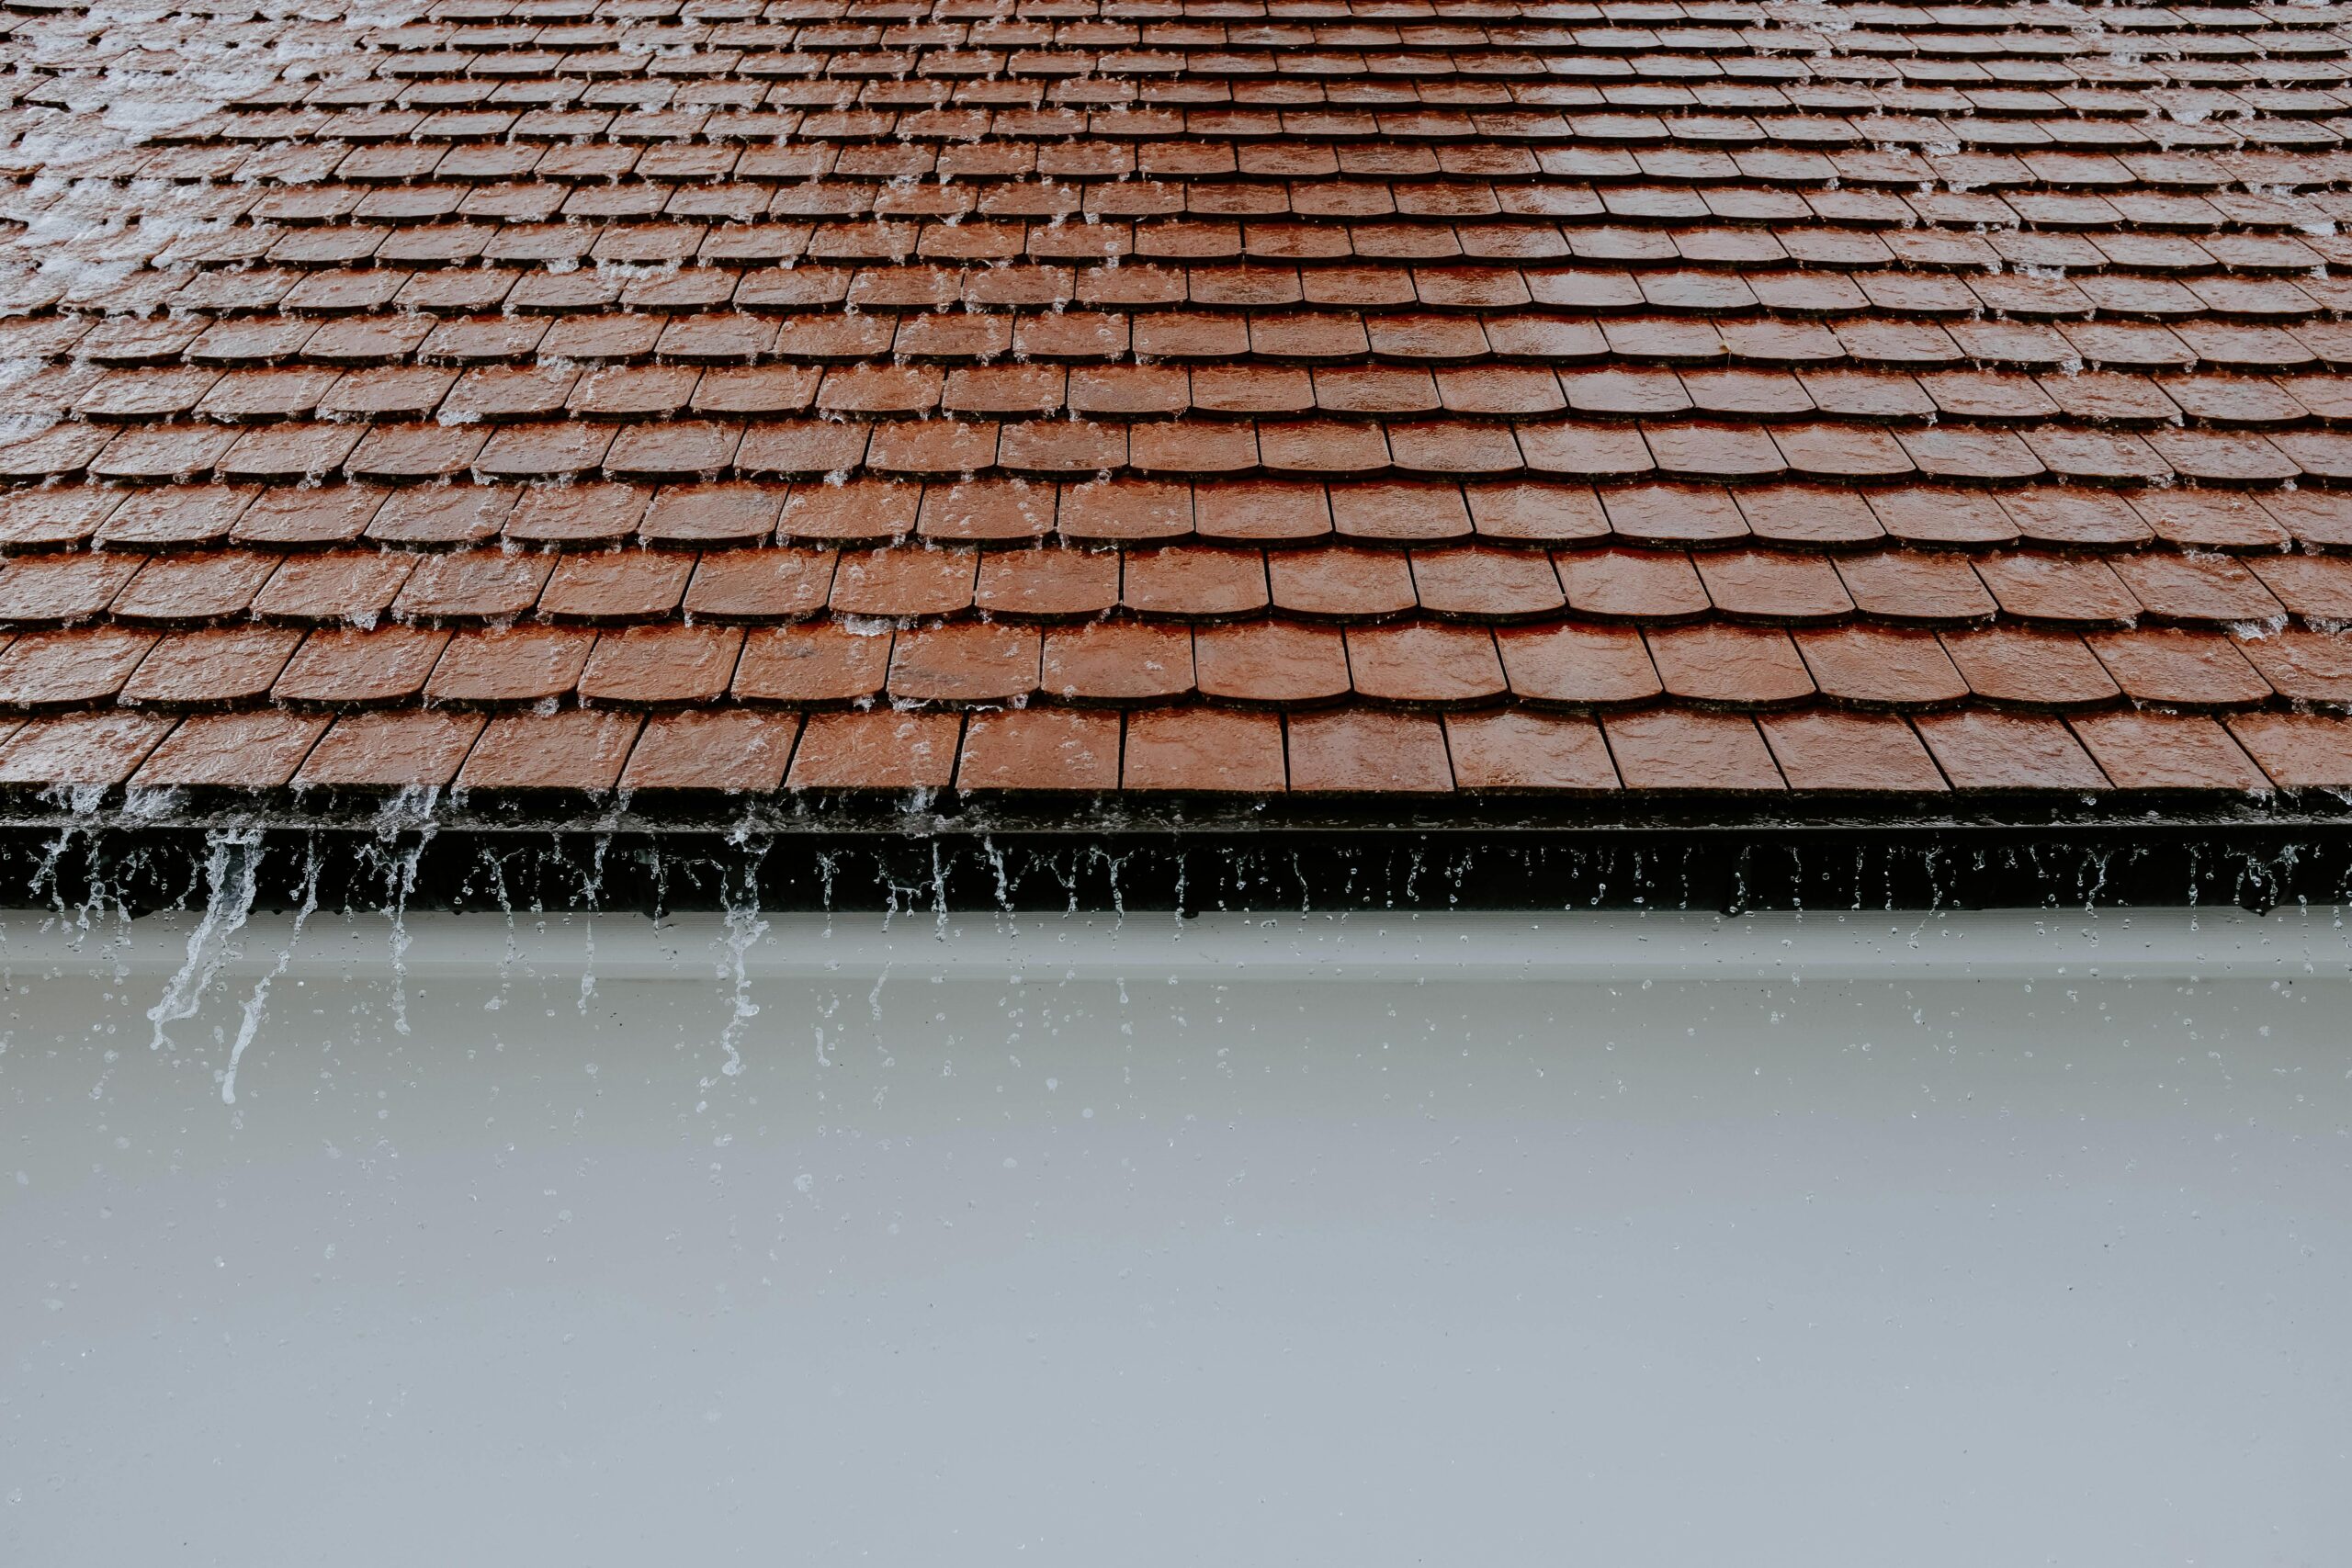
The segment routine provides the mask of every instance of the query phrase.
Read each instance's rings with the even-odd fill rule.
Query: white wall
[[[255,919],[162,1049],[147,1016],[184,961],[189,921],[71,941],[11,916],[0,1142],[0,1562],[399,1564],[687,1562],[1813,1564],[2336,1562],[2352,1531],[2352,989],[2343,928],[2326,914],[1770,920],[1057,921],[773,921],[747,948],[735,1076],[723,1071],[739,992],[718,924],[597,923],[594,986],[582,997],[583,931],[443,918],[413,922],[398,1005],[381,924],[319,923],[275,980],[225,1105],[220,1074],[286,923]]]

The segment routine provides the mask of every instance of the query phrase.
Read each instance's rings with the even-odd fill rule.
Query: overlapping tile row
[[[393,17],[15,6],[0,51],[0,782],[37,784],[779,790],[2254,792],[2352,784],[2352,7],[1523,4],[447,0]]]

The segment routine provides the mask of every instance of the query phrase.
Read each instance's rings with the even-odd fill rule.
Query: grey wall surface
[[[2138,919],[1827,921],[982,922],[967,930],[738,920],[741,982],[721,927],[597,926],[592,982],[583,930],[422,921],[395,978],[382,928],[320,925],[271,980],[226,1104],[221,1072],[288,934],[281,921],[207,937],[210,981],[151,1050],[189,923],[70,940],[12,916],[0,1074],[0,1562],[34,1564],[1237,1563],[1987,1564],[2340,1563],[2352,1529],[2352,987],[2333,915]]]

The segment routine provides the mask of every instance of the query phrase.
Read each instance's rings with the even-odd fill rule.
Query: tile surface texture
[[[2108,6],[1653,0],[402,0],[364,8],[7,0],[0,34],[0,779],[17,784],[676,791],[1187,792],[1422,801],[1447,791],[1566,796],[2207,793],[2352,786],[2352,4]]]

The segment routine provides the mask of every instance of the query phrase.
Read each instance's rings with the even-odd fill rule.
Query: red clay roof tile
[[[101,785],[119,784],[130,777],[175,723],[168,716],[121,709],[33,719],[16,728],[0,744],[0,783],[52,785]]]
[[[1786,632],[1775,629],[1712,624],[1680,627],[1666,627],[1645,633],[1651,657],[1668,694],[1701,704],[1747,707],[1787,705],[1814,694],[1815,682]]]
[[[885,708],[866,711],[816,713],[808,717],[786,782],[790,787],[807,789],[939,789],[950,784],[956,767],[962,720],[955,713],[911,713]]]
[[[736,708],[686,710],[656,714],[645,721],[619,779],[619,787],[633,792],[716,792],[731,795],[764,795],[775,791],[783,782],[801,722],[797,714]]]
[[[2136,701],[2182,706],[2242,706],[2261,702],[2270,694],[2269,688],[2230,639],[2219,633],[2172,629],[2147,629],[2122,633],[2095,634],[2086,640],[2127,695]]]
[[[605,791],[616,784],[642,721],[639,715],[574,710],[549,715],[512,715],[492,719],[468,756],[455,782],[460,789]]]
[[[1619,774],[1628,788],[1713,792],[1778,792],[1788,787],[1753,720],[1743,716],[1681,709],[1662,709],[1607,717],[1602,722]]]
[[[36,632],[15,639],[0,655],[0,711],[25,713],[92,706],[114,696],[156,643],[159,633],[127,628],[96,627],[65,631]]]
[[[1970,688],[1932,633],[1870,626],[1853,626],[1830,629],[1804,630],[1795,634],[1796,645],[1822,694],[1835,702],[1857,706],[1915,709],[1957,704],[1970,695]]]
[[[1953,787],[1963,790],[2097,790],[2109,782],[2061,720],[2046,717],[1974,711],[1925,716],[1915,723]]]
[[[392,713],[341,713],[314,746],[293,779],[296,786],[344,786],[391,789],[413,786],[444,786],[453,781],[486,721],[481,716],[431,709],[404,709]]]
[[[576,687],[583,705],[664,707],[700,704],[717,699],[728,691],[745,636],[741,628],[720,626],[638,626],[600,634]]]
[[[748,634],[737,664],[730,692],[740,701],[762,704],[838,704],[869,698],[882,691],[889,663],[893,638],[888,633],[844,627],[832,622],[756,629]]]
[[[209,627],[167,633],[145,656],[116,695],[126,705],[200,709],[250,705],[266,700],[277,679],[303,637],[300,631],[288,627],[246,626]]]
[[[1229,794],[1280,794],[1288,787],[1283,724],[1279,715],[1203,707],[1142,710],[1127,718],[1122,780],[1123,788],[1138,791]]]
[[[1476,704],[1501,695],[1506,687],[1492,633],[1485,627],[1421,621],[1393,626],[1350,628],[1346,635],[1347,654],[1353,687],[1359,695],[1374,702],[1453,706]]]
[[[388,626],[368,630],[339,628],[314,632],[308,636],[279,677],[271,694],[280,703],[322,709],[377,707],[414,700],[422,691],[449,637],[449,632],[424,626]]]
[[[18,234],[0,447],[0,700],[14,713],[91,707],[0,740],[10,779],[148,782],[537,787],[556,757],[580,763],[566,787],[1363,790],[1824,789],[2297,789],[2339,775],[2352,709],[2352,402],[2333,373],[2352,365],[2327,96],[2352,47],[2258,11],[2131,17],[2080,37],[2029,8],[1881,17],[1833,33],[1711,14],[1392,17],[864,17],[724,7],[705,21],[457,6],[400,28],[329,17],[239,25],[303,53],[243,98],[73,175],[165,182],[201,223],[83,283],[84,234]],[[116,24],[28,11],[9,41],[51,78],[101,71]],[[68,177],[55,135],[20,147],[28,190]],[[196,19],[143,19],[138,47],[168,51]],[[526,707],[484,735],[455,707]],[[695,705],[645,723],[594,708]],[[888,694],[898,710],[801,716]]]
[[[1426,716],[1349,710],[1294,715],[1286,721],[1290,788],[1304,793],[1327,794],[1445,792],[1454,787],[1444,732],[1437,718]]]
[[[2205,716],[2140,712],[2118,712],[2079,716],[2071,725],[2111,783],[2122,790],[2178,789],[2241,792],[2264,789],[2269,782],[2221,725]]]
[[[2235,716],[2227,721],[2229,729],[2274,783],[2285,788],[2352,786],[2352,728],[2336,717],[2294,714],[2251,714]]]
[[[2341,631],[2292,629],[2235,639],[2238,649],[2278,695],[2290,703],[2337,705],[2352,704],[2352,638]]]
[[[574,691],[596,639],[594,632],[582,627],[524,626],[515,627],[460,631],[448,638],[424,685],[424,697],[437,705],[468,707],[538,705],[558,700]]]
[[[1121,769],[1122,721],[1117,714],[1040,708],[977,713],[967,724],[955,782],[959,790],[980,792],[995,790],[1107,792],[1118,788]]]
[[[1912,728],[1898,716],[1832,713],[1768,714],[1758,724],[1791,789],[1835,792],[1886,791],[1938,792],[1947,788],[1942,775]]]
[[[1618,777],[1598,725],[1590,718],[1514,710],[1448,715],[1443,721],[1454,782],[1459,789],[1483,792],[1598,793],[1618,788]]]
[[[183,721],[151,752],[131,779],[136,785],[155,788],[199,787],[241,790],[277,788],[288,784],[331,721],[326,716],[266,709],[244,712],[194,715]]]

